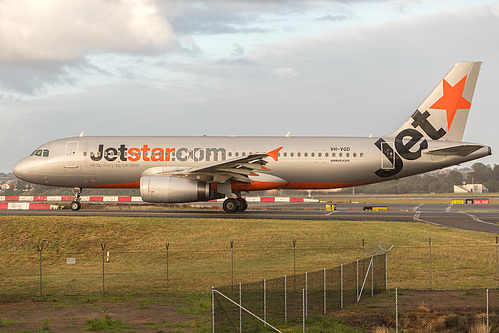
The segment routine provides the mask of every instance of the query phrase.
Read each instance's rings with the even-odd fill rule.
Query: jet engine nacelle
[[[202,201],[220,198],[224,197],[224,196],[210,189],[210,184],[205,182],[196,181],[188,179],[168,176],[153,176],[143,176],[140,180],[140,189],[142,200],[146,202],[159,203],[176,203]]]

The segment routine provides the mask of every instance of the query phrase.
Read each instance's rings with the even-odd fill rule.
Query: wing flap
[[[196,167],[184,170],[180,170],[173,173],[176,176],[183,177],[195,180],[200,180],[219,183],[224,182],[229,179],[231,179],[243,182],[251,182],[248,176],[254,176],[258,175],[252,171],[261,170],[269,170],[264,166],[269,162],[264,159],[269,157],[277,161],[279,151],[284,147],[279,147],[267,153],[261,153],[248,155],[222,161],[218,161],[207,165]]]

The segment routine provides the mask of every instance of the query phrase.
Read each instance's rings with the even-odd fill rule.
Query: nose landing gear
[[[70,206],[71,210],[76,211],[80,210],[81,208],[81,204],[80,202],[81,198],[82,188],[78,187],[74,187],[76,188],[73,188],[74,196],[74,201],[71,202]]]

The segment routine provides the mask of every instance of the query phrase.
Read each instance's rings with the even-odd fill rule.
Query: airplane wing
[[[483,145],[458,145],[458,146],[436,149],[427,152],[431,154],[439,156],[459,156],[464,157],[484,147]]]
[[[253,171],[264,170],[269,170],[264,166],[268,163],[265,159],[270,157],[277,161],[279,151],[284,147],[280,147],[269,152],[254,154],[238,157],[232,159],[216,162],[210,164],[172,172],[167,174],[169,175],[207,182],[214,182],[221,183],[227,180],[232,179],[244,182],[251,182],[248,176],[253,175],[259,175]],[[168,173],[160,173],[157,175],[166,174]]]

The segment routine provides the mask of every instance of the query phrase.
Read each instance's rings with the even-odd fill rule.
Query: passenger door
[[[68,141],[66,145],[64,164],[65,169],[66,168],[77,168],[78,166],[77,159],[77,155],[79,143],[78,141]]]

